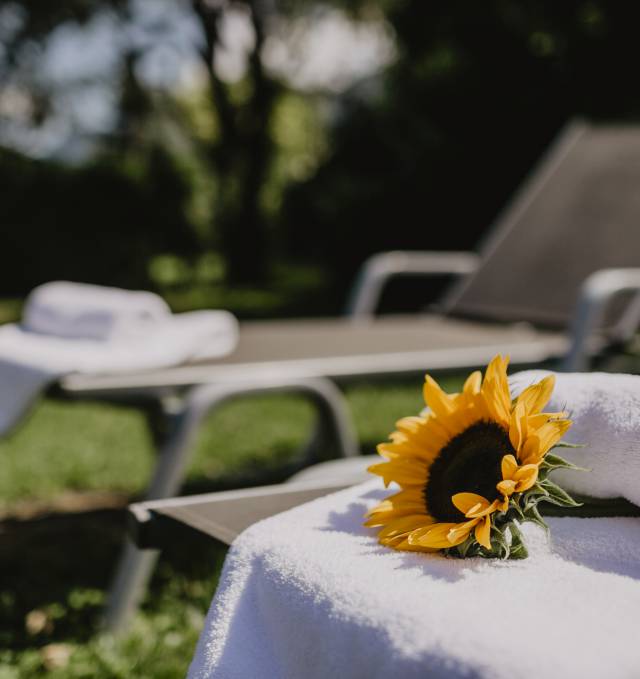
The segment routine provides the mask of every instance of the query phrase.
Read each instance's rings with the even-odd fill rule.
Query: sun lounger
[[[129,521],[139,546],[159,548],[170,542],[179,544],[186,530],[194,530],[228,544],[238,536],[229,555],[188,676],[256,675],[263,671],[297,675],[328,676],[341,667],[345,676],[376,673],[381,661],[372,662],[370,653],[353,652],[371,647],[365,637],[377,634],[377,642],[392,659],[387,669],[407,668],[407,676],[419,676],[442,655],[441,632],[448,639],[446,675],[468,676],[470,666],[453,663],[482,637],[482,622],[460,645],[460,625],[449,620],[447,600],[457,599],[455,617],[466,623],[482,608],[479,604],[514,588],[528,601],[527,614],[536,616],[535,629],[551,619],[563,640],[543,656],[549,670],[575,667],[583,637],[601,638],[603,622],[617,625],[614,637],[620,644],[603,643],[584,663],[584,676],[600,676],[607,665],[632,676],[639,666],[639,655],[628,651],[634,613],[629,598],[638,599],[640,517],[637,457],[633,455],[640,425],[640,377],[634,375],[573,373],[559,376],[547,410],[556,411],[565,403],[574,421],[566,442],[584,442],[588,446],[562,451],[576,464],[587,464],[592,473],[569,471],[560,482],[585,504],[570,509],[544,504],[542,508],[551,528],[551,538],[530,523],[522,526],[530,553],[526,561],[493,563],[480,559],[460,560],[388,550],[377,545],[375,532],[362,526],[365,511],[390,494],[378,480],[322,498],[366,480],[365,467],[371,460],[365,457],[327,462],[307,468],[285,484],[132,505]],[[513,674],[513,663],[505,669],[498,641],[490,654],[484,643],[472,662],[472,675],[485,673],[489,661],[500,676]],[[418,625],[410,653],[406,647],[407,613],[411,608],[411,593],[419,591],[423,606],[415,619],[433,627],[426,631]],[[545,373],[526,371],[510,378],[513,395],[540,379]],[[528,678],[539,675],[538,660],[517,671]],[[347,649],[338,662],[318,646]],[[380,591],[389,593],[389,609],[379,615]],[[535,640],[523,641],[524,657],[536,647]],[[606,591],[607,597],[589,597],[593,591]],[[382,576],[379,569],[382,559],[389,565]],[[407,590],[405,573],[415,581]],[[557,605],[549,617],[547,605]],[[401,591],[408,595],[397,605]],[[343,636],[351,643],[339,646]],[[398,638],[392,631],[405,630]]]
[[[635,648],[637,611],[640,604],[640,523],[637,518],[603,517],[585,519],[569,516],[548,518],[550,539],[539,526],[527,522],[521,528],[530,557],[515,561],[446,558],[441,555],[394,551],[377,544],[375,532],[362,526],[362,515],[388,494],[376,480],[313,501],[254,525],[239,536],[227,558],[189,670],[189,678],[280,676],[295,677],[484,677],[533,679],[540,676],[595,677],[636,677],[640,672],[640,656]],[[504,600],[510,603],[508,630],[503,622],[507,616],[491,614]]]
[[[333,383],[378,376],[420,374],[427,371],[472,369],[484,364],[497,352],[510,354],[514,367],[564,360],[566,368],[583,368],[596,353],[627,340],[634,333],[640,313],[637,297],[640,281],[640,239],[637,222],[640,211],[640,126],[594,126],[575,122],[565,130],[494,225],[480,257],[448,253],[389,253],[372,258],[364,267],[349,307],[349,319],[241,323],[239,344],[235,352],[219,360],[160,370],[113,375],[72,375],[61,380],[56,390],[65,397],[109,399],[153,403],[158,432],[165,432],[159,447],[159,460],[149,493],[150,499],[169,497],[178,491],[195,431],[203,416],[225,400],[246,393],[287,389],[304,393],[316,403],[336,454],[346,456],[357,451],[341,395]],[[372,320],[382,288],[392,276],[440,274],[451,271],[462,279],[442,301],[441,313]],[[154,556],[129,549],[120,568],[108,617],[111,630],[121,625],[150,573]]]
[[[209,493],[198,495],[137,503],[130,505],[128,512],[128,527],[130,535],[138,547],[144,549],[161,549],[176,540],[182,539],[185,533],[194,530],[228,545],[246,528],[258,521],[309,501],[365,481],[372,477],[365,469],[379,460],[377,455],[367,455],[318,463],[295,474],[285,483],[253,488]]]

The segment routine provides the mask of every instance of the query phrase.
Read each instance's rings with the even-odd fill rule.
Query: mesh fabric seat
[[[513,200],[496,221],[481,253],[478,267],[451,290],[442,303],[445,314],[386,319],[342,319],[243,323],[237,350],[225,358],[212,362],[138,374],[69,376],[60,383],[67,395],[115,398],[145,395],[164,399],[169,395],[191,399],[172,420],[150,493],[155,498],[173,495],[179,486],[194,429],[207,408],[215,407],[223,396],[255,390],[257,384],[296,384],[296,380],[317,378],[339,380],[357,377],[474,368],[484,365],[496,353],[510,354],[512,365],[528,365],[561,358],[570,346],[568,326],[584,281],[598,269],[640,267],[640,126],[595,126],[575,122],[565,129]],[[169,500],[162,506],[174,522],[209,528],[209,534],[228,540],[247,522],[294,504],[350,482],[347,477],[302,488],[294,484],[261,494],[253,489],[254,502],[248,502],[242,492],[205,499]],[[111,630],[122,624],[134,606],[152,566],[153,557],[128,552],[122,562],[111,599],[108,621]],[[620,336],[614,332],[602,332],[589,338],[588,351],[595,352]],[[358,301],[373,299],[366,277],[353,306],[363,318],[372,311]],[[640,304],[619,306],[627,329],[640,318]],[[618,289],[640,291],[640,275],[619,284]],[[432,274],[437,269],[410,265],[403,272]],[[610,314],[604,327],[615,331],[619,313]],[[581,313],[577,327],[589,327],[593,317]],[[574,332],[570,355],[576,357],[576,338],[580,333]],[[324,389],[319,398],[335,401]],[[604,300],[601,287],[596,293],[598,304]],[[350,448],[341,437],[343,453]],[[225,392],[221,385],[235,385]]]
[[[240,343],[233,354],[209,363],[123,376],[71,376],[61,383],[67,393],[153,389],[163,386],[187,386],[221,380],[236,380],[257,375],[346,377],[480,366],[498,351],[511,354],[513,364],[530,364],[562,357],[567,349],[566,328],[573,314],[581,285],[592,272],[609,267],[640,267],[640,128],[636,126],[596,126],[575,122],[568,126],[497,220],[481,253],[479,267],[452,289],[442,302],[446,315],[376,320],[363,325],[340,319],[312,321],[245,322],[241,326]]]

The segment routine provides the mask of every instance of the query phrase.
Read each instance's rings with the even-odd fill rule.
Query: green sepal
[[[538,525],[548,533],[549,529],[539,510],[539,503],[546,502],[557,506],[575,508],[583,506],[547,477],[552,470],[565,469],[579,471],[590,471],[576,465],[553,453],[547,453],[539,466],[538,480],[527,492],[515,493],[510,497],[507,512],[495,512],[491,519],[491,549],[487,549],[478,543],[473,533],[460,545],[443,550],[445,554],[459,558],[478,557],[484,558],[519,559],[527,558],[528,553],[520,527],[526,520]],[[586,446],[561,442],[553,448],[581,448]]]
[[[575,449],[580,448],[584,448],[588,446],[585,444],[580,444],[570,443],[562,441],[560,441],[553,446],[552,449],[557,448],[571,448]]]
[[[549,528],[547,524],[544,520],[539,511],[537,503],[531,506],[528,511],[526,515],[525,520],[530,521],[538,525],[544,529],[547,534],[549,533]]]
[[[493,526],[491,533],[491,539],[492,551],[496,551],[499,557],[505,560],[510,558],[511,548],[506,536],[503,531]]]
[[[543,462],[541,463],[540,467],[550,471],[556,469],[566,469],[578,471],[591,471],[589,469],[577,466],[561,457],[548,452],[544,458]]]
[[[536,506],[537,504],[548,496],[548,494],[543,494],[535,492],[526,493],[522,511],[526,515],[530,511],[532,507]]]
[[[543,482],[538,482],[528,491],[524,494],[525,502],[525,507],[530,501],[532,497],[540,496],[545,497],[549,496],[549,493],[546,489],[542,484],[546,484],[547,480]]]
[[[528,552],[525,545],[523,536],[516,522],[511,522],[509,525],[509,530],[511,535],[510,558],[515,559],[523,559],[528,557]]]
[[[509,503],[509,511],[517,514],[519,520],[525,520],[525,515],[518,501],[519,498],[512,496]]]
[[[444,553],[450,556],[458,558],[481,557],[492,557],[496,555],[487,552],[475,539],[475,537],[472,533],[463,543],[444,550]]]
[[[560,506],[571,507],[579,507],[583,504],[577,502],[565,491],[559,486],[548,479],[539,485],[544,488],[547,492],[542,501],[549,502]]]
[[[473,535],[469,535],[467,539],[461,544],[456,546],[455,548],[461,558],[466,558],[470,549],[472,548],[475,541],[475,537]]]

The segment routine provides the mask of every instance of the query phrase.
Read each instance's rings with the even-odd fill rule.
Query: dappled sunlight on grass
[[[130,408],[104,404],[44,400],[20,430],[0,444],[3,473],[0,477],[0,506],[8,516],[20,509],[17,516],[0,524],[3,536],[0,549],[0,652],[0,679],[14,679],[45,675],[54,678],[106,678],[142,677],[171,679],[184,676],[221,569],[226,548],[199,535],[191,535],[163,552],[148,593],[129,633],[119,641],[98,636],[98,620],[124,532],[123,510],[126,498],[141,494],[148,482],[154,461],[152,441],[143,414]],[[206,420],[199,434],[185,484],[187,492],[208,490],[237,482],[243,484],[285,474],[313,430],[313,410],[303,399],[282,394],[238,399],[225,405]],[[373,452],[376,443],[387,438],[397,419],[422,409],[421,379],[377,385],[361,383],[350,386],[345,392],[364,452]],[[91,501],[74,505],[73,512],[56,505],[58,495],[93,493]],[[107,505],[105,496],[116,491],[126,495]],[[457,389],[460,380],[443,381],[447,389]],[[36,505],[29,513],[24,505]]]
[[[62,491],[77,490],[112,489],[133,492],[143,488],[149,477],[152,466],[151,438],[146,428],[144,416],[138,411],[102,404],[78,402],[59,402],[47,400],[39,405],[28,420],[9,438],[0,442],[0,458],[3,462],[3,473],[0,477],[0,505],[28,498],[50,498]]]

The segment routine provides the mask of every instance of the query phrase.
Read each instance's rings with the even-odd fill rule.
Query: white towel
[[[72,339],[83,339],[106,340],[120,334],[127,334],[139,330],[144,332],[148,325],[167,318],[171,313],[167,304],[157,295],[144,291],[129,291],[111,287],[56,281],[39,286],[32,291],[26,301],[21,325],[26,331]]]
[[[563,439],[568,442],[587,444],[585,448],[573,449],[566,448],[556,451],[563,457],[580,466],[588,468],[591,472],[562,471],[554,472],[554,479],[567,490],[599,498],[622,497],[640,506],[640,376],[603,373],[557,373],[555,390],[545,410],[552,412],[567,409],[574,424]],[[514,395],[530,384],[536,382],[549,372],[543,371],[528,371],[514,374],[510,379],[511,388]]]
[[[377,544],[375,530],[362,527],[364,512],[388,493],[375,481],[311,502],[252,526],[237,538],[230,551],[189,672],[190,679],[293,679],[360,678],[489,677],[493,679],[538,679],[545,677],[628,679],[640,677],[640,650],[637,642],[640,605],[640,518],[550,518],[551,541],[533,524],[523,526],[530,555],[523,561],[457,560],[436,555],[392,551]]]
[[[63,376],[73,373],[114,373],[167,367],[189,361],[213,358],[230,353],[237,345],[238,325],[234,316],[225,311],[201,311],[172,315],[162,299],[151,293],[136,292],[61,282],[42,286],[29,297],[23,324],[8,324],[0,327],[0,434],[5,433],[22,417],[36,398],[47,386]]]

